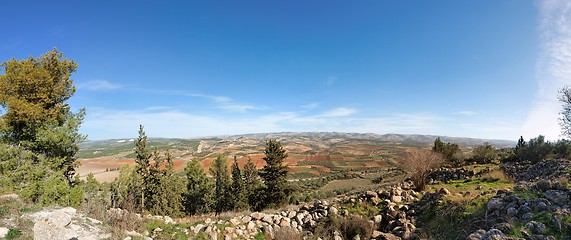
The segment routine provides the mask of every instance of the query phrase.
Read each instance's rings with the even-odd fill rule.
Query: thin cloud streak
[[[80,82],[77,84],[77,88],[80,89],[88,90],[93,91],[102,91],[114,90],[119,89],[124,87],[123,85],[117,84],[112,83],[106,80],[93,80],[85,82]]]
[[[539,27],[541,43],[541,52],[536,67],[536,77],[538,85],[538,89],[526,121],[521,129],[524,135],[529,138],[539,135],[544,135],[549,139],[557,139],[560,135],[560,129],[557,121],[560,109],[560,104],[557,99],[558,90],[566,84],[571,83],[571,2],[564,0],[537,1],[540,14],[540,23]]]

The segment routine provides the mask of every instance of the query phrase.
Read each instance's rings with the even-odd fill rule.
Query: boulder
[[[552,187],[552,185],[550,181],[545,179],[540,179],[542,180],[537,181],[536,186],[537,189],[543,192],[544,192],[551,189]]]
[[[488,202],[487,207],[487,211],[490,212],[497,210],[501,210],[503,208],[504,204],[503,200],[501,198],[497,197],[492,197]]]
[[[505,234],[499,230],[497,229],[491,229],[484,234],[482,236],[480,239],[481,240],[501,240],[505,238]]]
[[[6,238],[4,237],[8,234],[9,230],[8,228],[4,227],[0,227],[0,239]]]

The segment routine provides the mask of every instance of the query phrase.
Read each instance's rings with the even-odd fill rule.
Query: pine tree
[[[210,171],[215,179],[215,210],[217,214],[223,211],[232,210],[230,205],[231,201],[230,184],[230,175],[228,170],[228,166],[226,157],[222,156],[218,156],[214,162],[213,166],[211,166]]]
[[[251,162],[251,158],[248,158],[248,161],[244,167],[243,173],[244,177],[245,186],[245,190],[249,206],[253,209],[260,209],[260,194],[257,194],[260,192],[261,186],[260,178],[255,164]]]
[[[236,156],[234,156],[234,161],[232,165],[232,168],[231,172],[232,176],[231,190],[232,194],[232,206],[234,211],[241,211],[249,208],[246,189],[246,185],[244,179],[242,170],[240,170]]]
[[[140,177],[141,182],[140,182],[141,194],[140,198],[141,210],[144,214],[145,206],[145,195],[148,190],[147,188],[150,172],[150,160],[152,156],[152,153],[148,147],[147,136],[142,125],[140,125],[139,134],[138,138],[135,141],[135,147],[136,145],[135,151],[136,157],[135,162],[136,166],[135,171]]]
[[[288,199],[288,194],[291,189],[288,185],[287,178],[288,168],[283,165],[283,161],[288,156],[285,150],[279,142],[274,140],[270,140],[266,143],[266,147],[264,151],[265,155],[263,159],[266,163],[266,164],[259,173],[259,174],[263,180],[264,186],[264,196],[265,200],[263,202],[264,208],[269,207],[279,207],[285,205]]]
[[[188,162],[184,170],[187,180],[186,191],[184,203],[185,211],[190,214],[201,214],[206,213],[211,211],[214,204],[214,187],[211,183],[198,160],[192,160]]]

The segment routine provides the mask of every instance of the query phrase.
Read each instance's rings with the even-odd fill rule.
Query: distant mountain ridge
[[[454,137],[433,135],[411,134],[393,134],[357,133],[331,132],[276,132],[274,133],[258,133],[234,135],[226,135],[183,139],[179,138],[154,138],[150,137],[148,141],[161,142],[166,142],[174,140],[232,140],[234,141],[242,139],[264,140],[265,139],[290,140],[294,138],[302,139],[306,138],[318,140],[343,139],[351,139],[370,140],[382,142],[391,142],[416,145],[431,144],[438,136],[442,141],[447,142],[455,143],[463,147],[472,147],[487,142],[499,148],[515,146],[516,142],[511,140],[489,139],[485,139],[462,137]],[[92,147],[97,146],[104,147],[105,145],[110,146],[116,145],[121,143],[130,142],[128,137],[123,139],[115,139],[88,141],[80,144],[80,148],[85,147]]]

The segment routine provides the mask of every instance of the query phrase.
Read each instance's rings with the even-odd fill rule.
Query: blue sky
[[[55,47],[80,65],[73,77],[78,90],[70,102],[74,109],[87,108],[87,115],[81,131],[91,139],[125,138],[136,136],[139,124],[143,124],[150,137],[193,137],[281,131],[323,131],[424,134],[516,140],[520,135],[529,138],[542,134],[552,139],[559,138],[557,89],[571,81],[571,4],[564,0],[536,1],[503,0],[467,1],[224,1],[11,1],[3,3],[0,21],[5,23],[0,33],[0,61],[38,56]]]

